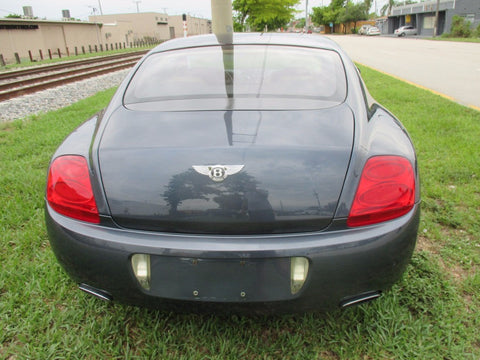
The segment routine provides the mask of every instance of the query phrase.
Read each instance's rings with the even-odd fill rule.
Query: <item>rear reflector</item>
[[[88,165],[86,159],[81,156],[62,156],[55,159],[50,167],[47,183],[47,200],[50,206],[57,212],[63,215],[80,220],[98,224],[100,220],[90,180]]]
[[[377,156],[369,159],[364,167],[356,194],[347,221],[347,225],[351,227],[355,227],[373,224],[393,219],[406,214],[413,208],[415,200],[415,175],[411,164],[406,158],[395,156]]]
[[[308,274],[309,264],[309,260],[304,257],[291,257],[291,293],[294,294],[298,293],[300,291],[304,284]]]
[[[146,254],[134,254],[131,259],[131,263],[134,274],[140,284],[144,289],[149,290],[150,288],[150,256]]]

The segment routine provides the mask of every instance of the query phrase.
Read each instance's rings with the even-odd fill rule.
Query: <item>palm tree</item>
[[[381,15],[383,16],[387,15],[388,16],[391,14],[392,8],[399,4],[394,0],[388,0],[388,1],[381,9]]]

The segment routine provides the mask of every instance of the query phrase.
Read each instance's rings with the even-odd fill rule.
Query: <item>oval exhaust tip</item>
[[[102,300],[107,301],[109,302],[113,300],[113,297],[107,292],[82,283],[83,284],[79,284],[79,289]]]
[[[371,301],[381,296],[381,291],[371,291],[373,292],[369,292],[346,298],[340,302],[340,306],[341,308],[345,308]]]

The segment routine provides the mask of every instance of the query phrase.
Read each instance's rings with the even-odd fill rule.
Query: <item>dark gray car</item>
[[[46,195],[46,222],[52,247],[59,261],[81,289],[102,298],[144,306],[182,305],[190,309],[212,306],[238,310],[297,311],[343,307],[376,298],[402,276],[415,246],[419,217],[419,188],[416,155],[408,134],[398,120],[370,97],[355,66],[335,43],[320,36],[289,34],[235,34],[231,43],[220,43],[213,34],[169,41],[149,52],[133,69],[117,91],[107,108],[74,131],[57,150],[50,163]]]

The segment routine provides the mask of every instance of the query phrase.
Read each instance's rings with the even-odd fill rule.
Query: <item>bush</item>
[[[476,29],[475,32],[475,36],[480,38],[480,24],[479,24]]]
[[[453,37],[457,37],[466,38],[470,37],[472,34],[472,32],[470,28],[470,23],[463,18],[457,15],[454,15],[452,19],[452,24],[451,31],[450,35]]]

